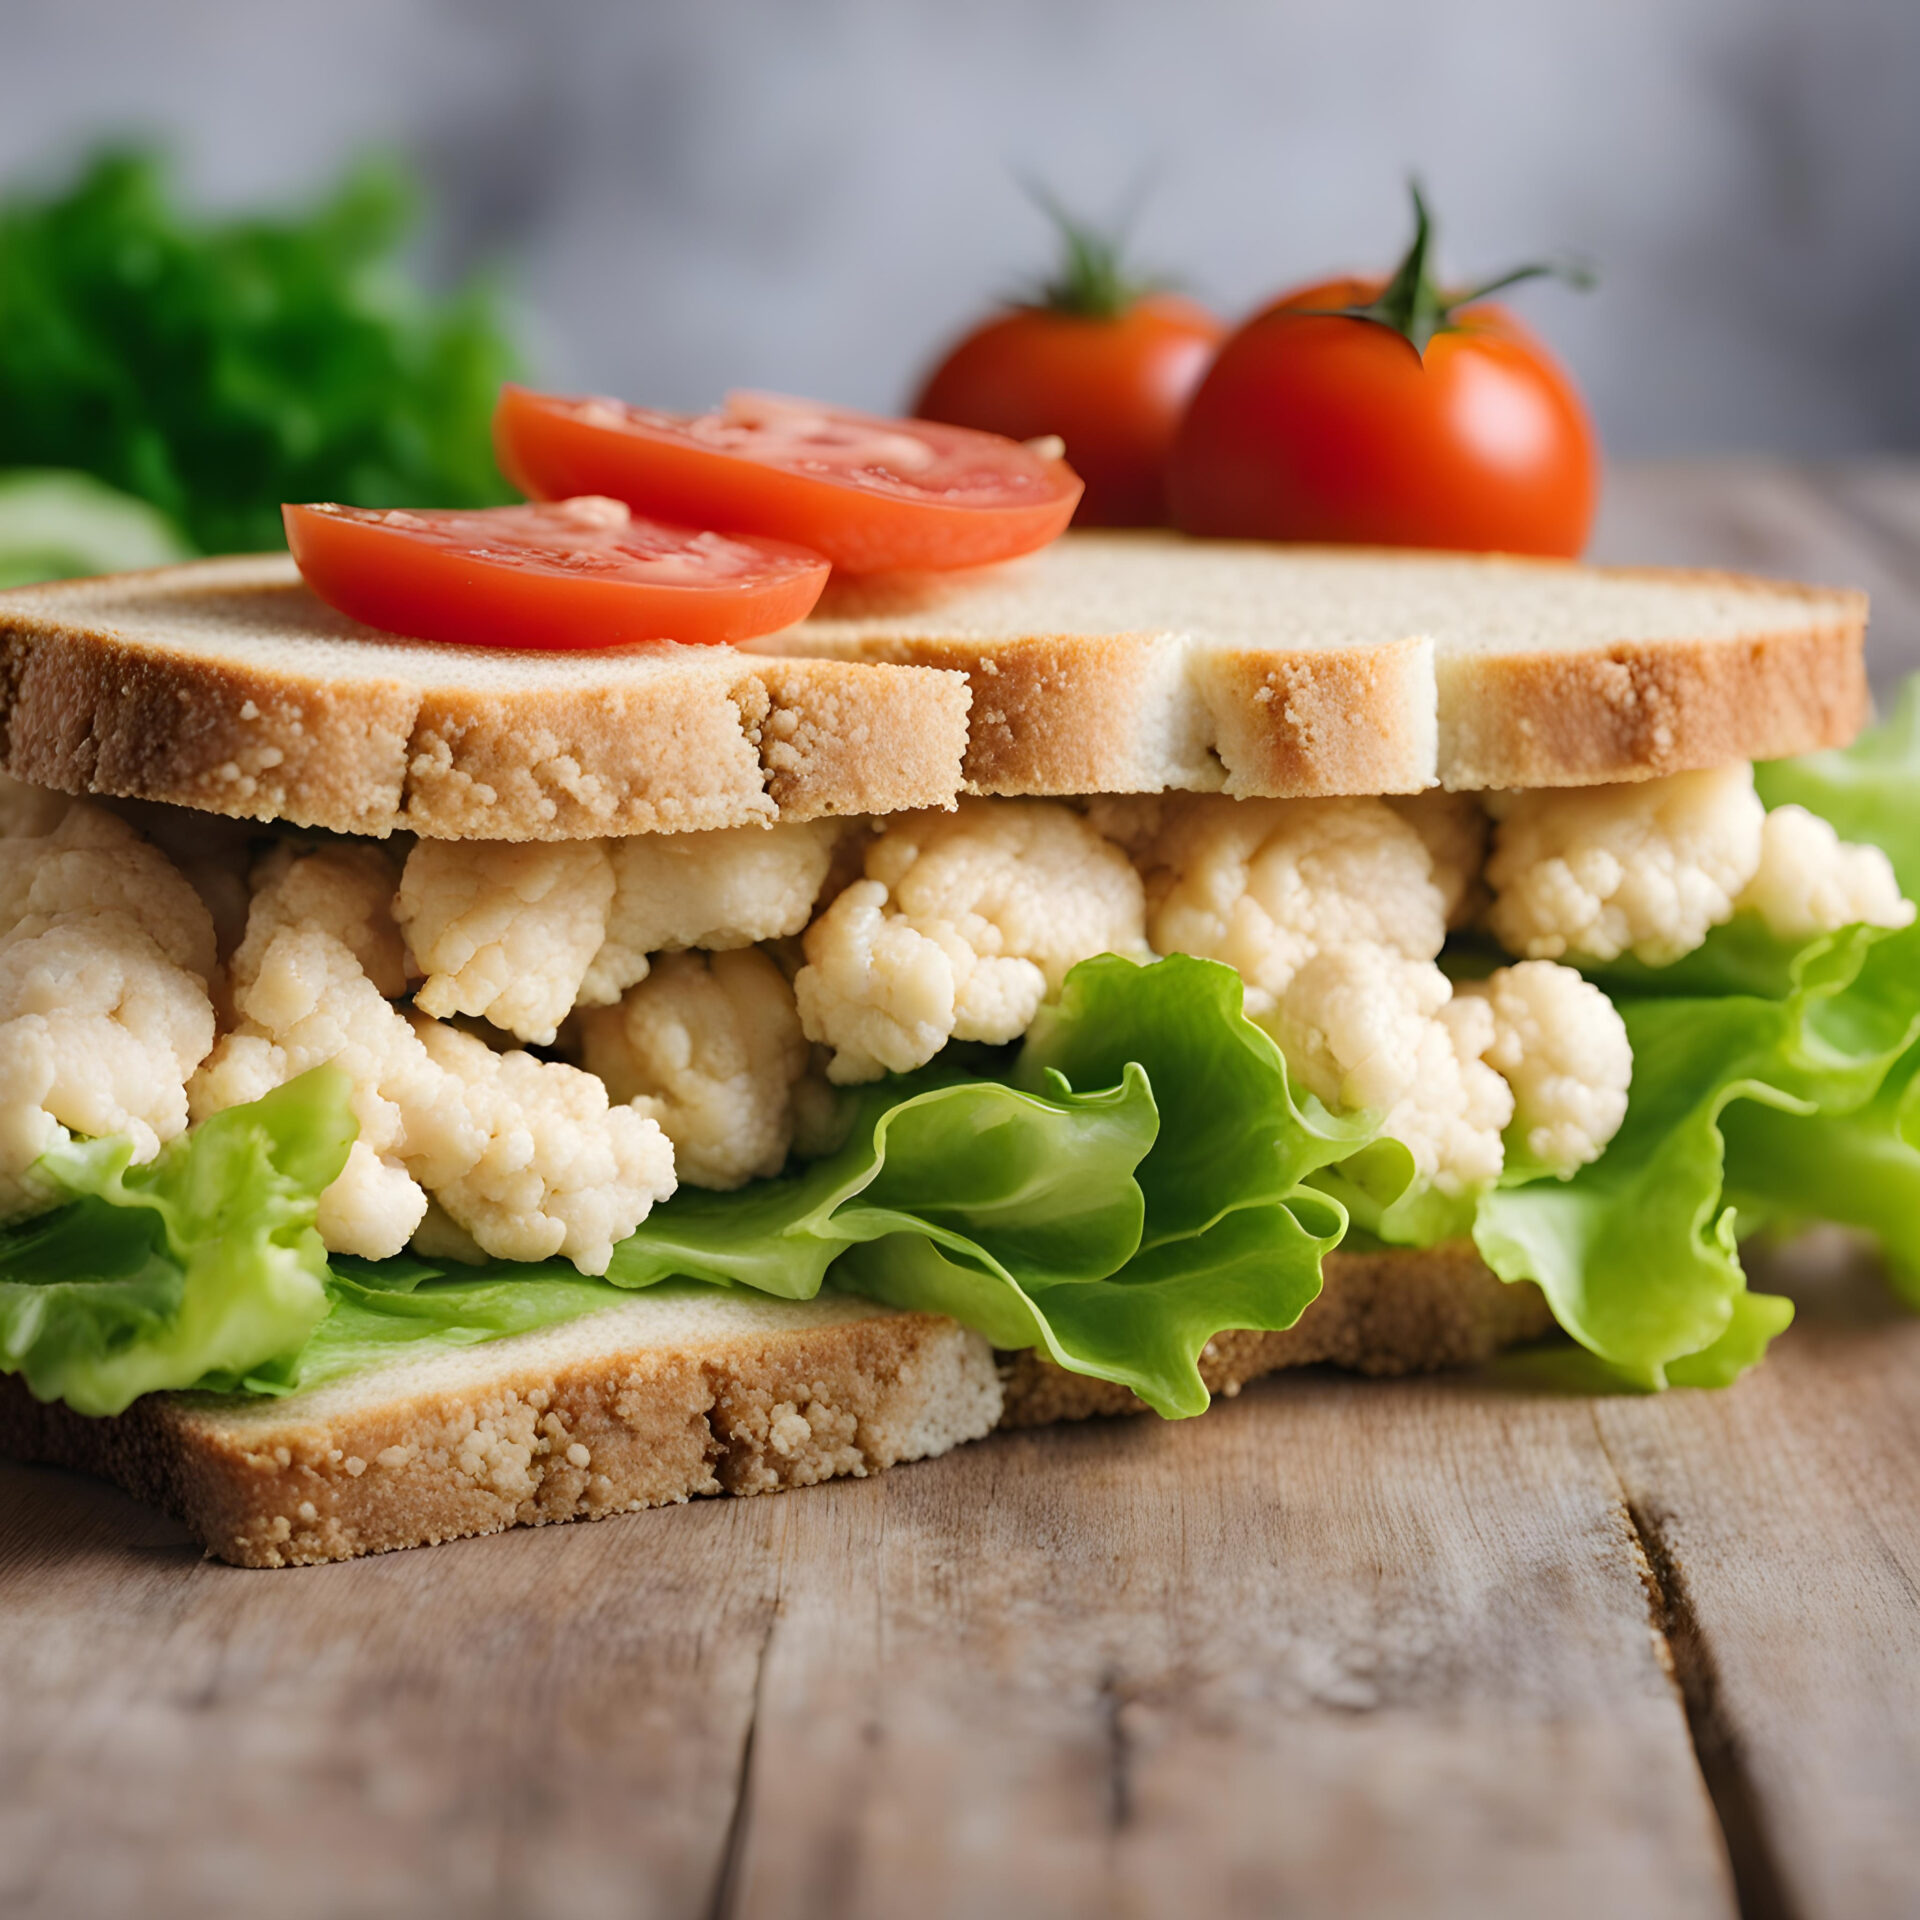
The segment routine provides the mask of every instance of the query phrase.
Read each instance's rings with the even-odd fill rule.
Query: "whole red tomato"
[[[1065,442],[1066,458],[1086,484],[1074,525],[1145,526],[1166,524],[1164,465],[1187,403],[1227,328],[1218,318],[1190,299],[1142,286],[1122,272],[1117,240],[1092,232],[1051,208],[1066,245],[1064,268],[1031,305],[1015,307],[966,334],[928,377],[911,410],[920,417],[1027,440],[1056,434]]]
[[[1539,342],[1506,311],[1472,293],[1447,296],[1427,279],[1428,216],[1416,192],[1416,238],[1392,280],[1344,279],[1297,290],[1259,313],[1227,341],[1194,398],[1169,458],[1168,489],[1174,523],[1188,532],[1223,536],[1518,552],[1573,557],[1585,544],[1597,501],[1598,448],[1588,415],[1570,378]],[[1529,267],[1493,285],[1545,271]]]

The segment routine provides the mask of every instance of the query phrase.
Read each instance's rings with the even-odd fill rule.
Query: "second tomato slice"
[[[941,571],[1002,561],[1043,546],[1064,530],[1082,493],[1081,481],[1058,455],[987,433],[921,421],[892,420],[772,395],[735,393],[717,413],[680,416],[605,399],[546,395],[508,385],[494,419],[496,454],[507,477],[537,499],[584,493],[611,495],[639,512],[689,524],[792,541],[816,551],[844,572]]]
[[[773,632],[806,616],[825,587],[829,566],[815,554],[782,543],[696,531],[637,518],[618,500],[588,497],[541,505],[472,510],[363,510],[328,504],[285,506],[283,516],[290,548],[307,584],[326,603],[372,627],[403,636],[458,644],[534,650],[597,649],[640,642],[725,643]]]

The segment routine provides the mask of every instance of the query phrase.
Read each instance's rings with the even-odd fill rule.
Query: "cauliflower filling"
[[[1142,953],[1145,943],[1143,884],[1125,854],[1071,808],[1056,801],[966,799],[952,812],[894,817],[864,852],[864,877],[845,888],[808,930],[794,988],[804,1035],[834,1051],[827,1075],[836,1084],[855,1084],[923,1066],[952,1039],[1004,1043],[1019,1038],[1074,964],[1103,952]]]
[[[45,1200],[32,1166],[46,1150],[68,1136],[126,1136],[137,1164],[149,1161],[190,1123],[185,1083],[214,1045],[215,1011],[209,985],[216,971],[214,923],[197,893],[167,859],[114,814],[83,803],[16,811],[16,819],[43,830],[0,840],[0,1179],[0,1220],[33,1210]]]
[[[808,1069],[810,1054],[789,982],[766,955],[752,949],[665,954],[617,1006],[588,1009],[579,1020],[584,1063],[606,1086],[611,1098],[655,1119],[672,1143],[680,1179],[708,1189],[730,1189],[782,1171],[794,1142],[794,1090]]]
[[[1914,919],[1887,858],[1794,805],[1765,812],[1745,765],[1612,786],[1510,794],[1276,800],[1188,794],[1057,800],[965,798],[950,812],[538,845],[420,841],[410,851],[219,821],[220,832],[0,783],[0,1219],[48,1204],[33,1163],[65,1136],[125,1135],[143,1162],[201,1118],[253,1099],[325,1061],[347,1070],[359,1135],[317,1213],[329,1249],[382,1259],[411,1246],[438,1259],[568,1260],[594,1274],[678,1182],[732,1190],[836,1145],[850,1104],[834,1090],[921,1068],[953,1041],[1016,1042],[1077,963],[1099,954],[1200,954],[1239,972],[1247,1013],[1274,1035],[1299,1083],[1334,1109],[1373,1112],[1440,1193],[1466,1195],[1499,1177],[1510,1151],[1563,1178],[1600,1157],[1626,1118],[1633,1061],[1620,1011],[1564,958],[1668,964],[1738,913],[1795,942],[1856,923],[1899,928]],[[1489,932],[1514,960],[1457,991],[1437,963],[1451,928]]]
[[[1605,962],[1627,953],[1652,967],[1670,963],[1701,945],[1710,930],[1732,917],[1736,900],[1760,868],[1765,814],[1747,764],[1626,784],[1494,796],[1495,837],[1485,876],[1494,896],[1487,924],[1504,949],[1526,958],[1555,959],[1570,953]]]

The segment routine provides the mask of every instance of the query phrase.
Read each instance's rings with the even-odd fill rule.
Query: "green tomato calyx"
[[[1055,227],[1060,244],[1058,263],[1052,277],[1030,284],[1010,301],[1014,306],[1097,320],[1118,320],[1147,295],[1168,290],[1175,284],[1167,275],[1137,275],[1128,268],[1126,252],[1134,209],[1110,226],[1102,227],[1071,214],[1045,186],[1030,180],[1022,182],[1028,196]]]
[[[1307,315],[1350,318],[1386,327],[1403,336],[1420,356],[1438,333],[1463,329],[1455,314],[1496,292],[1531,279],[1552,278],[1583,291],[1595,286],[1598,276],[1591,264],[1573,259],[1527,263],[1463,289],[1445,289],[1432,277],[1433,222],[1418,179],[1408,182],[1415,220],[1413,238],[1391,278],[1371,302],[1339,308],[1297,308],[1290,311]]]

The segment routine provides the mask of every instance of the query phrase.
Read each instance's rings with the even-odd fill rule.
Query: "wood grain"
[[[1114,1422],[997,1439],[930,1465],[788,1499],[710,1505],[301,1572],[253,1576],[187,1558],[169,1529],[107,1492],[30,1468],[0,1473],[4,1840],[0,1898],[22,1914],[117,1911],[139,1888],[155,1914],[241,1912],[270,1887],[281,1913],[408,1912],[432,1896],[484,1913],[704,1913],[801,1914],[1179,1912],[1200,1901],[1224,1911],[1730,1914],[1723,1852],[1653,1621],[1636,1539],[1587,1404],[1472,1382],[1360,1383],[1329,1377],[1259,1387],[1197,1424]],[[741,1820],[732,1816],[752,1726]]]
[[[1914,1818],[1920,1787],[1920,1323],[1893,1303],[1869,1262],[1838,1260],[1816,1243],[1770,1271],[1799,1295],[1799,1323],[1740,1392],[1599,1403],[1598,1427],[1648,1541],[1700,1749],[1735,1850],[1745,1913],[1903,1917],[1920,1909],[1920,1847]]]
[[[737,1911],[744,1916],[1145,1912],[1709,1914],[1732,1910],[1721,1849],[1650,1617],[1635,1538],[1586,1404],[1455,1382],[1367,1385],[1329,1377],[1267,1383],[1194,1425],[1125,1424],[1000,1437],[934,1472],[904,1475],[835,1503],[792,1502],[791,1564],[861,1567],[858,1588],[789,1583],[763,1678]]]
[[[11,1915],[419,1914],[690,1915],[705,1912],[730,1820],[761,1648],[774,1603],[785,1503],[747,1500],[659,1514],[660,1527],[579,1526],[504,1536],[474,1552],[420,1552],[272,1577],[203,1562],[174,1528],[103,1488],[53,1471],[9,1468],[0,1482],[0,1909]]]

